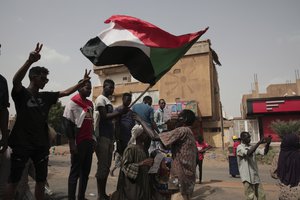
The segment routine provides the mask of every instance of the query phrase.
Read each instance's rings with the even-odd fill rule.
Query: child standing
[[[199,135],[196,141],[196,144],[198,152],[198,156],[197,163],[199,170],[199,184],[203,183],[202,182],[202,168],[203,164],[204,154],[208,149],[212,148],[212,146],[205,142],[202,135]]]

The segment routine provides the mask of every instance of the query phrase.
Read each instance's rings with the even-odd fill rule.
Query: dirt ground
[[[243,190],[243,186],[239,178],[233,178],[228,175],[228,162],[226,156],[221,149],[213,149],[205,154],[205,158],[203,166],[204,175],[202,184],[196,184],[192,200],[209,200],[244,199]],[[53,193],[50,199],[67,199],[67,183],[70,164],[70,155],[68,150],[68,146],[64,145],[65,146],[58,146],[51,150],[49,165],[48,179]],[[276,185],[276,181],[270,179],[268,172],[269,166],[259,166],[260,170],[260,174],[263,181],[263,186],[267,195],[267,199],[277,199],[278,193],[278,188]],[[95,175],[97,163],[97,159],[94,154],[93,162],[86,194],[86,199],[97,199],[97,192]],[[114,176],[108,176],[107,193],[110,194],[115,191],[118,177],[118,170],[116,170]],[[34,183],[31,181],[31,188],[33,188]]]

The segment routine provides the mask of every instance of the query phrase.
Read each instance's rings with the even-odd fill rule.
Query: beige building
[[[196,42],[191,49],[172,67],[170,71],[161,78],[154,86],[150,88],[146,94],[151,96],[153,99],[153,104],[157,104],[158,100],[162,98],[166,100],[167,104],[175,104],[179,102],[187,102],[194,101],[196,104],[196,113],[201,119],[195,126],[195,131],[204,131],[204,136],[207,142],[208,142],[214,146],[222,146],[222,130],[223,123],[221,119],[220,98],[218,79],[218,75],[214,61],[218,62],[216,53],[211,49],[209,40]],[[104,80],[108,78],[113,80],[116,84],[114,94],[112,98],[112,103],[116,106],[121,104],[121,97],[124,92],[131,92],[133,95],[133,99],[137,98],[148,86],[147,84],[140,83],[131,76],[127,68],[123,65],[112,65],[101,67],[94,66],[94,73],[98,75],[101,85],[93,87],[93,101],[102,91],[102,85]]]

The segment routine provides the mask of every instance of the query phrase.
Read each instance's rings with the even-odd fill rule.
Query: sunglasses
[[[50,81],[49,80],[46,76],[38,75],[37,75],[33,77],[38,77],[41,81],[46,82]]]
[[[48,82],[50,80],[46,77],[42,77],[41,75],[40,79],[45,82]]]

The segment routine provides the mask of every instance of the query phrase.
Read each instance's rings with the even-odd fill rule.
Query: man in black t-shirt
[[[9,100],[7,82],[5,78],[0,74],[0,199],[2,199],[6,184],[6,178],[7,180],[6,172],[9,167],[8,160],[7,155],[6,157],[6,152],[8,145],[7,146],[8,130],[8,126],[9,114],[8,110],[9,104]]]
[[[7,83],[6,79],[0,74],[0,129],[1,133],[0,146],[0,154],[4,153],[6,151],[7,147],[8,128],[8,124],[9,114],[8,110],[9,104],[9,99]]]
[[[8,200],[13,199],[17,185],[20,180],[22,173],[29,158],[34,162],[36,178],[35,197],[37,200],[44,199],[44,188],[46,181],[48,170],[49,141],[48,136],[48,126],[47,122],[48,118],[48,114],[51,106],[57,102],[58,98],[66,96],[71,94],[81,87],[90,78],[89,76],[90,72],[85,71],[84,79],[72,87],[63,91],[57,92],[40,92],[39,90],[44,88],[48,80],[47,76],[49,72],[47,68],[37,66],[30,69],[31,65],[39,60],[41,56],[39,52],[41,51],[43,45],[38,43],[34,51],[30,53],[29,57],[21,68],[18,70],[13,79],[12,97],[14,101],[17,115],[16,121],[8,140],[8,145],[12,148],[11,161],[11,170],[9,178],[9,183],[6,192],[6,199]],[[22,81],[28,70],[29,70],[30,85],[26,88],[22,85]]]

